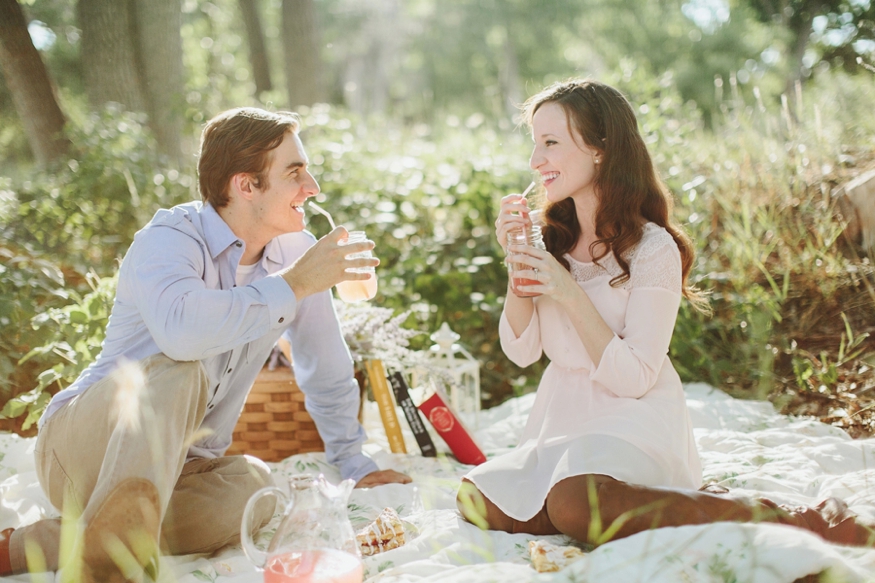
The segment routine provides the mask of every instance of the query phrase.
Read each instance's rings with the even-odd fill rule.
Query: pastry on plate
[[[375,521],[356,533],[356,539],[363,556],[371,556],[379,553],[397,548],[405,544],[405,533],[403,525],[395,510],[387,506],[380,514]]]
[[[539,572],[555,572],[560,570],[584,556],[584,552],[578,548],[573,546],[558,546],[548,542],[540,540],[529,541],[528,545],[532,566]]]

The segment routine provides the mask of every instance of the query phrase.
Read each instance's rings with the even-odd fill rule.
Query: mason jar
[[[545,250],[541,227],[536,224],[528,228],[523,228],[510,230],[507,235],[507,244],[508,254],[506,260],[509,275],[511,291],[518,297],[534,297],[542,294],[536,292],[519,290],[519,286],[536,285],[540,285],[539,281],[527,278],[514,277],[515,272],[531,268],[527,265],[513,261],[514,256],[509,250],[511,245],[524,245],[543,250]]]

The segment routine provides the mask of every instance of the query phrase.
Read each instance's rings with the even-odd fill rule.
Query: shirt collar
[[[207,203],[202,208],[201,213],[204,236],[209,251],[212,258],[215,259],[230,246],[240,241],[228,225],[211,204]]]
[[[204,237],[211,256],[214,260],[229,247],[239,242],[244,243],[234,233],[228,225],[211,204],[205,203],[201,211]],[[277,237],[268,242],[264,250],[263,257],[274,264],[281,264],[283,260],[281,247]]]

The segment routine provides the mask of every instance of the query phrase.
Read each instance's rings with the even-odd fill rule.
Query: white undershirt
[[[236,282],[237,286],[245,286],[252,282],[259,264],[257,261],[256,263],[249,265],[238,264],[236,275]]]

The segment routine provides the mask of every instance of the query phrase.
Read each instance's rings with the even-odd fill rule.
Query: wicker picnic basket
[[[233,441],[226,455],[248,454],[270,462],[280,461],[292,455],[310,452],[324,451],[324,444],[304,404],[305,397],[296,383],[292,370],[287,366],[278,366],[274,371],[264,367],[257,377],[245,404],[244,409],[233,432]]]

